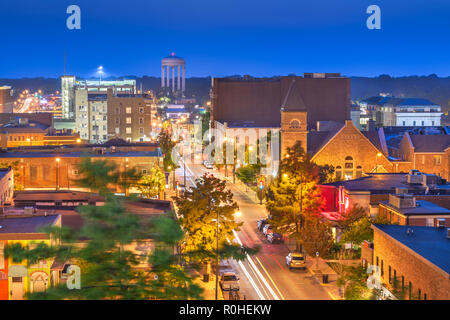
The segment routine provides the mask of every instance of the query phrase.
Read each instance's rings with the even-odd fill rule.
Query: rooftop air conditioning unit
[[[450,239],[450,228],[447,228],[447,232],[446,237],[448,239]]]
[[[438,218],[437,221],[437,227],[440,228],[444,228],[445,226],[445,222],[447,221],[443,218]]]

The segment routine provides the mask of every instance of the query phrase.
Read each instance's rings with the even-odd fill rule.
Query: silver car
[[[238,291],[239,289],[239,279],[234,272],[226,272],[221,275],[220,280],[220,286],[223,291]]]

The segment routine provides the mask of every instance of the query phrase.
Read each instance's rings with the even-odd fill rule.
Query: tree
[[[137,184],[137,187],[142,193],[146,198],[151,198],[155,197],[161,193],[164,189],[165,185],[165,176],[163,172],[157,167],[152,167],[150,173],[151,174],[143,175]]]
[[[378,215],[373,218],[366,214],[365,210],[361,207],[355,206],[350,212],[344,215],[344,220],[340,222],[343,228],[343,232],[340,239],[341,243],[349,242],[353,245],[354,244],[360,245],[364,240],[373,241],[373,229],[371,228],[372,224],[391,224],[384,216]]]
[[[333,243],[333,238],[330,225],[327,221],[323,221],[320,217],[312,215],[306,215],[302,226],[300,230],[300,239],[304,250],[311,256],[316,256],[317,251],[321,257],[325,257],[331,247]]]
[[[119,178],[118,170],[117,165],[113,162],[106,160],[93,160],[89,157],[84,157],[81,161],[77,166],[81,178],[73,180],[79,185],[87,188],[94,192],[97,192],[101,194],[105,194],[109,192],[112,185],[116,186],[118,182]]]
[[[320,167],[311,161],[311,157],[305,152],[298,141],[293,147],[287,149],[287,154],[281,161],[279,173],[277,177],[273,180],[268,189],[266,203],[266,207],[271,215],[270,224],[278,231],[282,233],[288,234],[290,238],[296,239],[297,243],[297,251],[300,251],[301,237],[300,232],[305,216],[318,216],[323,205],[324,201],[320,191],[316,186],[319,180],[319,175]]]
[[[237,203],[233,199],[233,195],[231,191],[226,189],[226,181],[216,178],[212,175],[204,175],[195,181],[196,186],[190,189],[186,190],[184,194],[175,198],[176,203],[179,209],[178,212],[181,225],[186,232],[183,251],[187,258],[191,261],[209,265],[212,258],[217,258],[217,239],[219,239],[219,254],[221,258],[232,258],[241,259],[245,258],[245,253],[253,253],[252,249],[238,246],[232,242],[235,237],[233,230],[238,232],[243,223],[241,222],[236,222],[234,215],[239,209]],[[219,220],[219,227],[217,231],[217,217]]]
[[[200,298],[201,290],[192,280],[181,266],[177,265],[173,249],[184,236],[182,229],[170,213],[165,217],[145,219],[126,210],[121,199],[105,192],[105,206],[81,206],[77,209],[83,218],[83,226],[79,231],[67,228],[51,227],[47,229],[50,238],[56,240],[50,245],[42,243],[32,249],[18,244],[5,247],[5,254],[12,257],[13,261],[18,262],[25,260],[31,264],[43,259],[54,259],[81,266],[82,286],[80,290],[70,290],[64,285],[49,288],[46,292],[29,294],[29,299],[151,299],[196,299]],[[94,162],[86,162],[84,166],[86,176],[79,181],[86,187],[94,185],[98,188],[99,181],[109,181],[114,171],[113,166],[96,173],[94,169],[99,164]],[[133,250],[135,245],[152,238],[156,247],[150,252]],[[87,239],[83,246],[79,244],[80,239]],[[141,263],[149,262],[143,269]]]
[[[172,157],[172,152],[173,148],[177,145],[178,141],[174,140],[169,130],[169,127],[165,126],[161,131],[158,137],[158,139],[160,146],[162,152],[164,156],[163,163],[164,161],[164,171],[169,172],[176,169],[176,165]]]
[[[343,272],[340,276],[337,281],[337,285],[344,288],[344,300],[372,300],[376,298],[376,293],[374,289],[369,289],[367,285],[367,281],[368,275],[365,268],[361,265],[356,266],[344,266]]]
[[[135,168],[127,168],[122,171],[119,168],[116,163],[106,160],[93,160],[89,157],[86,157],[77,165],[81,178],[77,179],[74,179],[74,182],[79,185],[90,189],[91,191],[100,193],[101,194],[106,194],[118,188],[123,189],[127,197],[129,193],[129,188],[137,183],[139,176]]]
[[[10,167],[13,169],[14,173],[14,190],[18,191],[19,190],[23,190],[24,188],[24,186],[19,182],[23,180],[22,179],[21,171],[19,168],[19,161],[15,161],[11,162],[4,162],[0,163],[0,168],[2,169],[6,169]]]
[[[248,166],[243,166],[237,169],[235,173],[239,180],[246,184],[252,183],[255,181],[256,177],[256,173],[254,167],[250,166],[252,165],[246,165]]]

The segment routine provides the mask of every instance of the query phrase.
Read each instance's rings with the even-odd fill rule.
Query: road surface
[[[305,270],[290,271],[285,264],[285,258],[289,251],[285,244],[271,244],[266,241],[261,232],[257,231],[256,224],[258,219],[267,217],[267,212],[264,206],[255,203],[243,192],[232,184],[228,183],[229,189],[233,192],[235,200],[239,205],[242,216],[236,220],[245,222],[240,231],[236,232],[236,241],[250,247],[257,246],[262,247],[259,253],[240,262],[234,261],[229,262],[240,279],[240,290],[241,300],[244,295],[247,300],[331,300],[330,296],[317,280],[309,271]],[[207,170],[204,166],[191,164],[186,166],[186,176],[187,186],[193,186],[195,179],[206,173],[211,173],[219,177],[220,175],[216,170]],[[177,179],[182,185],[184,172],[182,165],[176,172]]]

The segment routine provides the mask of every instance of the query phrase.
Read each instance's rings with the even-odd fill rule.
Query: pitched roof
[[[450,135],[415,135],[411,134],[410,137],[416,152],[444,152],[450,145]]]

